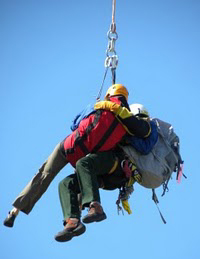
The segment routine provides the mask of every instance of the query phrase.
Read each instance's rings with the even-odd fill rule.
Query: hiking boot
[[[84,225],[84,224],[81,223],[79,219],[75,218],[70,218],[65,221],[65,225],[64,230],[55,235],[55,240],[59,242],[65,242],[71,240],[74,236],[78,236],[84,233],[86,229]]]
[[[90,203],[90,207],[89,211],[87,215],[83,217],[82,221],[85,223],[99,222],[106,219],[107,218],[105,213],[104,212],[102,207],[99,202],[98,202],[95,201]]]
[[[3,221],[4,226],[11,227],[13,227],[15,219],[17,215],[14,214],[9,211],[8,215],[4,221],[4,223]]]

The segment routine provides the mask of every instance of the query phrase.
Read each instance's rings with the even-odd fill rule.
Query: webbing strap
[[[116,80],[116,68],[111,68],[112,76],[112,84],[115,84]]]
[[[158,204],[159,202],[156,194],[154,189],[152,189],[152,199],[155,203],[159,212],[161,218],[164,224],[166,224],[167,223],[162,214],[159,208]]]
[[[101,139],[95,147],[93,148],[92,153],[96,153],[105,143],[110,136],[118,125],[118,123],[117,119],[114,119],[114,120],[111,124],[109,128],[104,134]]]

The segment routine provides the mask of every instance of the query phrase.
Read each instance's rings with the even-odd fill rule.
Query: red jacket
[[[97,110],[95,113],[86,118],[81,121],[78,128],[63,141],[63,146],[66,157],[70,164],[75,167],[76,162],[81,158],[90,153],[94,153],[98,151],[107,151],[114,148],[118,142],[119,143],[122,138],[126,133],[125,129],[122,125],[110,111],[101,110]]]

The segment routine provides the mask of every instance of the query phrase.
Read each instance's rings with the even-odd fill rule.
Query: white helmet
[[[149,117],[149,114],[147,110],[142,104],[135,103],[130,105],[130,109],[133,115],[137,115],[143,117]]]

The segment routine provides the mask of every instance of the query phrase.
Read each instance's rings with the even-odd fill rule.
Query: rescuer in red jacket
[[[61,142],[56,147],[47,160],[41,167],[38,172],[18,196],[13,203],[14,208],[9,213],[4,222],[4,226],[12,227],[16,216],[17,216],[20,210],[28,215],[36,203],[47,189],[51,182],[61,169],[69,163],[74,167],[76,167],[76,161],[90,153],[107,151],[114,148],[123,138],[127,134],[134,135],[140,137],[145,137],[149,135],[151,130],[149,123],[134,116],[131,113],[127,102],[128,98],[128,90],[121,84],[115,84],[110,87],[107,92],[105,97],[105,101],[102,101],[95,104],[95,111],[83,119],[78,126],[78,128],[69,135]]]

